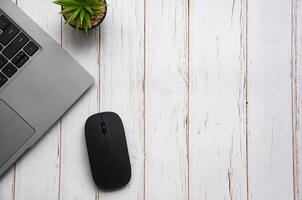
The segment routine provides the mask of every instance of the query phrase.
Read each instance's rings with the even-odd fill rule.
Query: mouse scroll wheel
[[[107,132],[107,128],[105,123],[103,121],[101,124],[101,129],[103,133],[106,133]]]

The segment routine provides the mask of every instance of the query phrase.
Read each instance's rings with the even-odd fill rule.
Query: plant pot
[[[99,26],[102,23],[106,16],[107,12],[107,7],[105,7],[105,11],[103,12],[99,12],[101,13],[97,16],[92,16],[91,19],[91,26],[90,30],[95,28]],[[76,25],[75,22],[70,24],[69,25],[76,29]],[[68,18],[68,15],[66,14],[62,15],[64,16],[65,22]],[[104,2],[106,5],[106,0],[98,0]],[[81,26],[79,29],[83,31],[84,30]],[[60,8],[63,10],[63,7]]]

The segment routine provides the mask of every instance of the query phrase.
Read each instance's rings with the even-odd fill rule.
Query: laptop
[[[13,165],[18,158],[38,141],[47,131],[63,114],[93,83],[93,78],[64,50],[10,0],[0,0],[0,177],[11,166]]]

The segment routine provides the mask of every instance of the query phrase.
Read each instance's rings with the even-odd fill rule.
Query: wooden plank
[[[63,47],[95,78],[95,84],[66,114],[62,120],[61,131],[61,158],[60,199],[68,200],[71,199],[77,199],[94,200],[96,196],[96,188],[92,179],[88,158],[84,133],[84,128],[85,122],[89,116],[97,112],[98,112],[99,86],[99,66],[98,62],[99,54],[99,30],[95,29],[87,35],[83,32],[78,31],[68,25],[63,28],[62,42],[63,40]]]
[[[14,196],[14,192],[15,190],[14,185],[15,187],[14,182],[15,167],[13,167],[1,177],[0,182],[0,199],[7,200],[13,200]]]
[[[294,194],[295,200],[301,200],[302,198],[302,152],[302,133],[301,129],[302,117],[301,111],[302,107],[302,50],[302,0],[293,0],[292,11],[292,71],[293,79],[292,83],[293,89],[293,116],[294,120],[293,125],[293,142],[294,172]]]
[[[275,0],[255,0],[248,3],[248,72],[248,98],[249,102],[248,107],[248,162],[249,170],[248,174],[249,182],[249,199],[293,199],[293,170],[292,147],[292,117],[291,84],[291,1]]]
[[[59,183],[59,144],[60,128],[59,124],[56,124],[39,143],[32,148],[24,157],[17,162],[16,172],[15,195],[15,199],[19,200],[34,199],[45,199],[54,200],[58,199]]]
[[[132,169],[132,177],[130,183],[124,188],[118,191],[109,193],[103,191],[99,195],[101,200],[123,200],[144,199],[144,90],[143,86],[144,82],[144,1],[138,0],[118,0],[109,2],[108,14],[104,22],[101,27],[100,74],[100,111],[113,111],[120,115],[124,124]]]
[[[145,199],[164,199],[183,200],[188,199],[188,172],[187,143],[188,85],[188,0],[148,0],[146,3],[146,45],[145,64],[146,83],[145,87],[146,131],[146,144]]]
[[[59,149],[60,127],[57,123],[40,142],[36,145],[18,162],[16,170],[16,184],[15,199],[21,200],[22,199],[46,199],[53,200],[58,199],[59,179]],[[61,19],[58,13],[60,8],[48,1],[32,0],[34,1],[18,0],[18,6],[26,13],[60,44],[61,38]]]
[[[190,112],[189,120],[190,154],[190,184],[190,199],[194,200],[201,199],[246,199],[247,195],[246,174],[246,110],[245,103],[246,99],[245,90],[245,21],[245,2],[243,1],[197,0],[191,0],[190,7]]]
[[[302,130],[301,126],[302,122],[302,111],[301,113],[302,107],[302,0],[297,0],[296,8],[297,10],[296,23],[297,21],[297,38],[296,42],[297,52],[297,66],[299,71],[297,72],[297,76],[299,79],[299,83],[298,81],[297,87],[299,90],[299,95],[298,101],[299,107],[297,111],[298,111],[299,117],[299,124],[298,128],[299,134],[299,138],[297,138],[297,142],[298,146],[297,146],[299,153],[298,155],[299,161],[297,164],[298,173],[298,177],[296,177],[298,181],[297,190],[297,194],[296,199],[298,200],[302,200]]]

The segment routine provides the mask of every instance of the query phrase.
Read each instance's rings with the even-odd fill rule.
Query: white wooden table
[[[109,0],[108,14],[103,24],[88,36],[64,25],[58,13],[60,9],[49,0],[18,0],[16,4],[59,43],[95,77],[95,85],[51,130],[36,146],[21,159],[15,165],[0,181],[0,200],[190,200],[210,199],[215,200],[232,199],[245,200],[302,200],[302,89],[302,0]],[[97,112],[111,110],[119,113],[124,121],[132,164],[133,176],[129,186],[119,191],[110,193],[99,191],[95,186],[91,178],[85,143],[83,127],[87,117]]]

